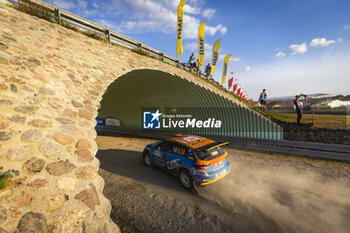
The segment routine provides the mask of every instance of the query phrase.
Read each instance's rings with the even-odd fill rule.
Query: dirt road
[[[97,141],[100,149],[96,155],[101,162],[100,174],[106,181],[104,195],[112,201],[112,218],[120,227],[123,232],[345,232],[349,232],[350,226],[348,219],[350,215],[350,164],[309,159],[228,149],[232,168],[231,173],[223,179],[204,188],[199,188],[199,193],[195,195],[182,188],[175,177],[157,168],[148,168],[143,165],[141,156],[144,147],[153,140],[98,136]]]

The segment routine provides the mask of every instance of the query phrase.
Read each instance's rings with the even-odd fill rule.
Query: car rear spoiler
[[[219,142],[218,144],[207,149],[207,151],[209,151],[215,148],[229,144],[229,142]]]

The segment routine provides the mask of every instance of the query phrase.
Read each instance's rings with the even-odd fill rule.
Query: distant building
[[[350,106],[350,101],[345,101],[335,100],[331,100],[333,101],[329,101],[327,104],[327,106],[328,106],[333,109],[334,108],[344,107],[345,105],[345,107]]]
[[[323,93],[317,93],[313,94],[307,94],[307,97],[310,99],[323,99],[332,98],[332,95]],[[278,97],[268,98],[267,101],[284,100],[291,100],[295,98],[295,96],[286,96],[282,97]]]
[[[267,101],[267,106],[268,110],[279,112],[284,112],[286,113],[295,112],[293,100],[295,99],[295,96],[285,96],[283,97],[278,97],[268,98]],[[324,105],[324,103],[328,103],[332,99],[332,95],[323,93],[316,93],[314,94],[307,94],[307,101],[304,102],[304,110],[310,110],[321,105]]]

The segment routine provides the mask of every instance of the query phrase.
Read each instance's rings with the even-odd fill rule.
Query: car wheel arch
[[[190,169],[190,168],[183,166],[179,166],[177,169],[176,175],[179,176],[181,170],[187,170],[191,176],[193,180],[193,175]]]

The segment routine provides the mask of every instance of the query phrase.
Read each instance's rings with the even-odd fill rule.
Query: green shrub
[[[108,41],[106,37],[96,33],[92,31],[83,31],[82,34],[83,34],[94,39],[99,40],[103,42],[108,43]]]
[[[33,16],[44,19],[51,22],[55,22],[56,21],[54,17],[55,14],[56,13],[48,9],[30,1],[26,0],[18,0],[18,3],[20,4],[15,4],[12,6],[16,9],[26,13]]]
[[[6,175],[0,179],[0,190],[2,190],[6,188],[7,186],[7,182],[5,181],[13,176],[10,174],[8,174]]]
[[[75,26],[64,21],[59,22],[60,25],[66,28],[77,32],[79,29]]]
[[[7,186],[7,185],[6,181],[2,180],[0,180],[0,190],[2,190],[6,188]]]
[[[143,50],[141,50],[137,48],[132,48],[131,51],[135,53],[139,54],[143,56],[151,57],[151,55],[149,54],[150,53]]]

